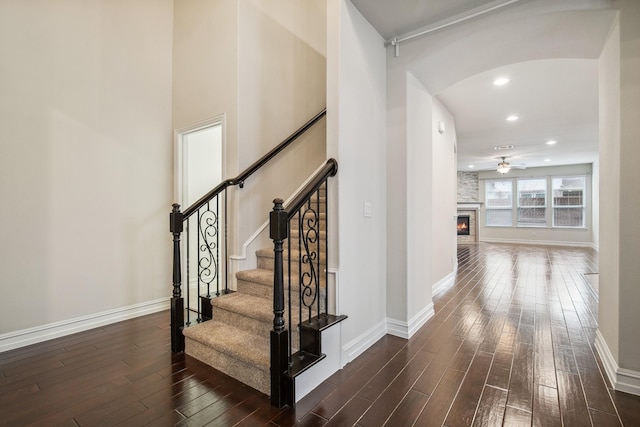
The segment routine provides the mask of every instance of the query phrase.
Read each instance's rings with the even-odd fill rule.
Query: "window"
[[[518,198],[517,222],[518,226],[546,226],[546,195],[547,179],[517,179]]]
[[[513,206],[512,189],[512,180],[492,180],[485,183],[486,225],[491,226],[512,226],[512,210]]]
[[[553,227],[566,227],[583,228],[585,225],[585,176],[575,177],[557,177],[552,179],[553,209]]]

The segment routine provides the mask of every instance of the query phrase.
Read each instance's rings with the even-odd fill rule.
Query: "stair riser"
[[[267,395],[270,395],[270,380],[269,369],[265,370],[253,365],[250,365],[242,361],[229,356],[192,339],[185,338],[185,353],[218,370],[234,378]]]
[[[273,256],[267,256],[257,255],[257,268],[261,269],[269,270],[274,271],[274,260]],[[291,263],[291,273],[297,275],[299,272],[299,260],[293,259]],[[289,268],[288,260],[285,257],[283,264],[283,268],[286,274]],[[320,264],[321,262],[320,268],[322,273],[325,264],[324,257],[321,257]],[[306,269],[303,264],[303,271],[308,271],[308,266]],[[317,263],[315,266],[317,267]]]
[[[272,287],[266,286],[265,285],[249,281],[239,280],[237,285],[238,287],[237,291],[241,293],[263,298],[271,301],[273,297]],[[292,288],[292,293],[294,296],[294,300],[291,304],[296,306],[299,305],[297,295],[299,291],[299,287]],[[322,280],[320,292],[321,298],[324,298],[325,294],[324,280]],[[287,295],[288,293],[285,289],[285,307],[287,303]]]
[[[256,335],[269,336],[271,331],[273,328],[273,318],[268,321],[269,322],[247,317],[241,314],[214,307],[214,319],[221,322],[233,325],[243,329],[252,331],[252,333]],[[292,345],[295,349],[299,348],[299,335],[296,328],[293,334],[291,328],[287,327],[291,333],[292,339]],[[293,313],[295,318],[297,318],[297,310]],[[293,322],[297,325],[299,322],[295,319]],[[285,312],[285,321],[287,321],[287,315]]]

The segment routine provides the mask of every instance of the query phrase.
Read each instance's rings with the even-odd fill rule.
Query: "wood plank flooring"
[[[597,296],[582,274],[598,272],[596,254],[588,249],[514,245],[482,244],[459,247],[459,268],[455,284],[434,297],[435,315],[409,341],[387,335],[290,409],[271,408],[267,397],[185,355],[171,355],[169,347],[169,314],[165,312],[130,320],[0,354],[0,426],[174,426],[259,426],[451,426],[640,426],[640,397],[611,390],[593,346],[597,322]]]

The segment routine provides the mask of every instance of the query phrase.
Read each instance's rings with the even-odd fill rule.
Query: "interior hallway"
[[[593,348],[597,308],[596,294],[582,274],[597,272],[597,254],[590,249],[492,244],[460,246],[457,283],[435,296],[435,316],[408,341],[388,335],[318,387],[293,409],[278,410],[270,407],[267,397],[183,355],[172,356],[169,351],[168,312],[155,314],[0,354],[0,425],[207,425],[284,426],[297,425],[422,426],[518,425],[551,426],[640,426],[640,397],[609,390]]]

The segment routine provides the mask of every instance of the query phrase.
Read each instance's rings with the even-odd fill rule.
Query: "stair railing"
[[[324,358],[321,347],[320,333],[328,327],[343,320],[347,316],[335,316],[328,313],[328,301],[327,189],[327,179],[337,174],[338,165],[336,159],[329,159],[324,166],[286,207],[282,199],[275,199],[273,209],[270,215],[270,237],[274,243],[274,274],[273,329],[271,333],[271,404],[277,407],[295,404],[295,377]],[[294,334],[297,334],[298,350],[294,352]]]
[[[170,214],[170,231],[173,236],[173,289],[171,301],[171,344],[172,352],[184,352],[184,337],[181,330],[191,323],[191,314],[195,312],[196,322],[212,319],[211,294],[215,290],[216,296],[229,291],[227,274],[229,262],[227,242],[227,192],[229,187],[236,186],[243,188],[245,180],[264,166],[326,115],[326,109],[324,109],[236,177],[222,182],[182,212],[179,204],[175,203]],[[186,230],[186,268],[187,272],[186,305],[182,294],[181,247],[181,233]],[[197,285],[198,303],[196,307],[190,307],[190,271],[189,266],[191,261],[196,261],[197,271]],[[189,230],[192,221],[197,230],[196,242],[191,242]],[[195,260],[192,260],[191,245],[196,248]],[[224,254],[224,261],[220,261],[221,249]],[[220,229],[222,224],[222,235]]]

